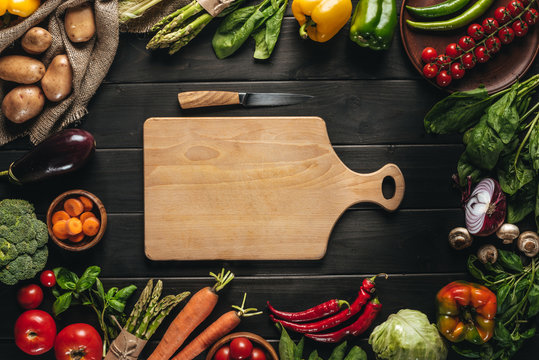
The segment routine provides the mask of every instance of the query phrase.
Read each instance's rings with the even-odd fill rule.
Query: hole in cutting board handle
[[[396,186],[394,178],[390,176],[385,176],[382,182],[382,193],[385,199],[387,200],[392,199],[395,195],[396,190]]]

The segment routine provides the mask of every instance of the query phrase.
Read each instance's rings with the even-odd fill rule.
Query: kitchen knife
[[[233,105],[241,104],[245,107],[272,106],[280,106],[300,103],[313,97],[309,95],[282,93],[243,93],[224,91],[194,91],[190,92],[182,92],[178,94],[178,100],[181,108],[185,109],[214,106]]]

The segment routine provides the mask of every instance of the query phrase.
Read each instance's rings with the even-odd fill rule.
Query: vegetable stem
[[[310,17],[307,22],[302,25],[299,30],[299,34],[302,39],[307,39],[308,37],[307,28],[313,26],[317,25],[316,24]]]
[[[531,134],[531,133],[535,126],[539,118],[539,112],[534,119],[532,121],[530,127],[527,132],[516,153],[515,158],[513,165],[516,168],[519,156],[524,146]]]
[[[0,177],[4,177],[9,176],[9,170],[4,170],[6,171],[1,171],[0,173]]]

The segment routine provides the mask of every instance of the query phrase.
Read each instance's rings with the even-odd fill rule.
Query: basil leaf
[[[53,304],[53,313],[56,317],[57,316],[68,309],[71,304],[72,294],[72,292],[68,292],[61,295],[57,298]]]
[[[279,343],[279,351],[280,359],[283,360],[294,360],[295,345],[294,343],[289,336],[284,327],[280,326],[281,330],[281,335]]]
[[[76,288],[77,292],[82,292],[87,290],[91,288],[95,284],[97,277],[100,273],[101,269],[97,266],[89,266],[85,271],[79,280],[76,285]]]
[[[500,261],[501,265],[508,269],[513,270],[518,272],[522,272],[523,270],[523,265],[521,260],[519,256],[512,252],[503,250],[498,250],[498,261]]]
[[[483,170],[492,170],[498,162],[499,156],[504,148],[504,144],[492,128],[489,127],[487,123],[487,115],[484,115],[476,126],[470,131],[468,143],[465,152],[470,163]]]
[[[535,211],[535,221],[538,228],[539,228],[539,188],[536,194]],[[539,182],[538,183],[539,185]]]
[[[531,288],[527,298],[528,298],[529,306],[527,314],[527,317],[532,317],[538,314],[539,312],[539,285],[535,284],[533,284],[532,288]]]
[[[97,292],[100,298],[104,301],[105,301],[105,294],[103,285],[100,279],[98,278],[96,278],[96,284]]]
[[[466,348],[460,347],[463,345],[461,344],[457,345],[452,345],[451,348],[458,354],[464,357],[469,358],[477,359],[481,358],[481,353],[480,349],[476,348]]]
[[[353,346],[352,348],[344,359],[345,360],[367,360],[367,355],[365,351],[361,348],[358,346]]]
[[[515,101],[519,84],[518,82],[512,86],[510,90],[497,101],[488,108],[487,113],[487,123],[490,128],[493,129],[504,144],[509,144],[512,140],[520,122],[520,117],[517,110]]]
[[[488,281],[485,276],[483,272],[475,265],[475,260],[476,262],[477,258],[475,255],[470,255],[467,260],[467,266],[468,270],[473,277],[479,280],[486,281]]]
[[[514,224],[519,222],[525,218],[529,214],[534,211],[534,207],[536,200],[536,195],[537,187],[535,179],[530,182],[517,191],[514,195],[507,197],[507,222]]]
[[[118,312],[121,313],[124,311],[125,307],[125,303],[122,302],[114,299],[110,299],[108,302],[109,306]]]
[[[295,347],[294,352],[294,360],[302,360],[302,356],[304,347],[305,338],[303,336],[301,339]]]
[[[52,293],[55,298],[58,298],[60,296],[60,292],[59,291],[55,286],[52,290]]]
[[[118,289],[117,287],[112,287],[114,288],[109,289],[106,294],[105,299],[108,301],[114,298],[115,294],[117,293]]]
[[[433,107],[426,115],[424,119],[424,125],[427,133],[440,134],[445,134],[463,132],[477,123],[485,110],[492,102],[485,88],[482,86],[473,90],[462,92],[455,92],[450,95],[433,106]]]
[[[113,298],[124,303],[125,303],[134,292],[138,288],[134,285],[130,285],[121,289],[115,294]]]
[[[521,338],[526,339],[528,339],[532,337],[536,334],[536,328],[534,327],[528,328],[525,332],[521,333]]]
[[[508,295],[511,289],[511,287],[507,284],[503,284],[498,290],[496,294],[497,300],[497,311],[499,314],[504,312],[507,308],[509,306]]]
[[[318,354],[317,350],[313,350],[310,354],[308,360],[316,360],[320,359],[318,355]]]
[[[504,326],[502,321],[497,321],[496,324],[494,333],[493,337],[503,346],[509,345],[510,346],[513,340],[511,339],[511,335],[507,328]]]
[[[337,346],[332,352],[329,358],[329,360],[343,360],[345,356],[345,351],[347,346],[347,342],[345,340],[344,342]]]
[[[74,273],[66,269],[66,268],[61,267],[53,270],[53,273],[54,271],[56,277],[56,281],[59,287],[65,290],[75,290],[76,284],[79,280],[78,276]]]

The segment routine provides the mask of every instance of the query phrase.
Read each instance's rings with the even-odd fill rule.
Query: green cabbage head
[[[425,314],[417,310],[403,309],[394,314],[390,315],[386,321],[375,328],[369,338],[369,343],[379,359],[396,360],[445,360],[447,357],[447,349],[442,338],[439,333],[435,324],[431,324]]]

